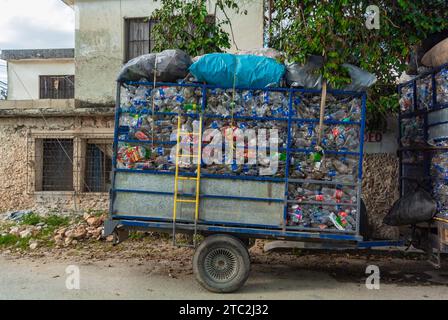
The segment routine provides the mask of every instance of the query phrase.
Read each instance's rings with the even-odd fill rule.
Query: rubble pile
[[[98,240],[102,239],[103,224],[106,218],[104,214],[100,216],[87,213],[82,216],[77,215],[73,216],[63,216],[55,214],[51,215],[40,215],[28,210],[23,210],[5,217],[0,225],[0,245],[14,245],[23,249],[28,248],[32,250],[50,243],[54,243],[58,247],[64,247],[77,244],[78,242],[90,240]],[[112,236],[106,238],[107,241],[112,241]]]
[[[96,216],[85,213],[82,221],[73,225],[72,225],[58,229],[54,232],[54,236],[53,238],[57,246],[62,246],[73,245],[81,241],[89,239],[96,240],[100,240],[102,237],[103,224],[106,217],[104,216]],[[105,240],[112,241],[112,237],[109,237]]]

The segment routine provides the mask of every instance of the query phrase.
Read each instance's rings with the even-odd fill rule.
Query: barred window
[[[42,153],[41,162],[42,169],[39,176],[39,181],[37,181],[36,186],[40,186],[41,191],[74,191],[73,182],[73,139],[41,139],[40,149]]]
[[[111,185],[110,175],[112,168],[112,144],[102,143],[95,143],[95,141],[88,141],[86,147],[85,165],[84,186],[84,192],[108,192]]]
[[[74,99],[74,75],[65,75],[55,76],[45,75],[41,75],[39,81],[39,99]]]
[[[155,23],[156,22],[147,18],[131,18],[129,19],[125,19],[126,34],[125,45],[126,45],[125,60],[128,61],[138,56],[152,52],[154,45],[154,41],[151,34],[152,28]]]

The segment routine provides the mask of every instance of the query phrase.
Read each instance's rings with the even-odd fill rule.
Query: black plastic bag
[[[322,89],[322,75],[319,73],[324,64],[324,58],[321,56],[311,55],[304,65],[297,63],[286,63],[286,81],[289,86],[294,87],[301,87],[311,89]],[[349,84],[342,88],[342,90],[353,91],[363,91],[375,84],[377,80],[375,75],[351,64],[345,63],[342,66],[347,69],[351,80]]]
[[[126,63],[122,68],[118,76],[118,81],[138,81],[143,78],[149,81],[154,81],[154,71],[156,71],[156,82],[175,82],[176,80],[185,78],[188,73],[188,69],[192,63],[191,58],[184,51],[177,49],[168,49],[170,50],[165,50],[159,53],[152,53],[143,55],[135,58]]]
[[[413,192],[411,192],[396,201],[383,220],[383,223],[392,226],[410,225],[428,221],[432,219],[436,213],[437,206],[436,202],[427,191],[420,187],[419,187]]]

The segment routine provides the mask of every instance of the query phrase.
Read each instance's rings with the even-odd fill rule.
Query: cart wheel
[[[195,252],[193,259],[193,270],[199,283],[208,290],[213,292],[222,293],[234,292],[242,287],[248,278],[250,269],[250,260],[248,251],[245,245],[238,239],[232,236],[226,235],[213,235],[206,238],[198,247]]]

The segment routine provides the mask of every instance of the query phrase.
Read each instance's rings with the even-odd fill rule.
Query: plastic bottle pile
[[[444,148],[448,147],[448,137],[434,135],[425,140],[425,131],[428,132],[428,128],[425,128],[424,123],[425,114],[417,114],[413,115],[410,113],[419,111],[429,110],[434,108],[441,109],[448,107],[448,68],[445,67],[434,75],[436,86],[436,106],[433,102],[433,97],[432,74],[417,80],[415,84],[416,92],[414,96],[414,87],[412,83],[408,84],[402,88],[401,97],[399,101],[401,113],[403,117],[400,124],[401,130],[401,143],[402,147],[418,147],[425,146],[440,147]],[[448,152],[441,150],[436,150],[430,153],[430,169],[432,194],[438,204],[438,216],[448,217]],[[425,172],[424,165],[425,157],[423,152],[409,150],[402,153],[403,175],[408,177],[421,178],[425,177]],[[439,119],[444,114],[433,114],[433,121],[436,123],[445,119]],[[405,192],[409,191],[407,182],[403,184]],[[414,107],[414,102],[415,96],[417,100]]]
[[[448,152],[441,152],[436,154],[432,157],[431,164],[431,173],[433,180],[432,184],[433,190],[433,195],[437,201],[438,207],[438,216],[444,217],[448,217]]]
[[[260,168],[268,168],[274,155],[278,160],[278,169],[269,176],[284,178],[286,169],[288,125],[289,93],[285,91],[278,91],[215,89],[206,89],[207,98],[203,126],[203,148],[201,173],[206,174],[262,176]],[[191,133],[199,131],[198,115],[202,108],[202,89],[194,87],[163,87],[153,88],[142,86],[127,86],[121,99],[120,130],[118,146],[117,168],[163,171],[175,171],[175,149],[177,134],[177,113],[188,113],[190,117],[183,117],[182,131]],[[322,158],[317,160],[313,150],[317,143],[320,96],[308,94],[304,95],[295,94],[293,98],[291,132],[291,153],[289,174],[291,178],[313,179],[353,183],[357,181],[358,165],[358,158],[352,155],[340,155],[333,152],[359,152],[360,126],[344,122],[358,122],[361,118],[361,98],[328,96],[325,116],[325,120],[335,121],[324,126],[321,145],[325,149]],[[344,204],[356,204],[356,191],[351,187],[290,183],[289,200],[297,200],[288,207],[288,224],[292,226],[351,230],[355,229],[356,206],[344,206]],[[249,135],[243,150],[245,159],[245,164],[237,164],[235,160],[219,164],[207,162],[205,158],[214,159],[213,148],[220,144],[223,157],[227,153],[223,145],[229,145],[234,139],[227,140],[225,135],[239,129],[244,133],[248,129],[266,129],[266,143],[274,141],[274,136],[270,136],[270,129],[277,129],[277,151],[270,152],[268,144],[266,155],[258,154],[256,147],[260,142],[257,138]],[[182,135],[180,148],[196,155],[197,135]],[[180,162],[180,171],[194,173],[197,166],[193,158],[183,158]],[[222,133],[222,140],[215,140],[213,133],[217,130]],[[247,164],[251,157],[255,157],[256,164]],[[334,205],[319,205],[319,201],[329,202]],[[312,204],[304,203],[311,200]]]
[[[448,104],[448,68],[444,68],[438,73],[437,73],[435,77],[437,90],[437,98],[439,103],[444,104]]]
[[[345,187],[339,185],[331,186],[312,184],[304,184],[298,185],[294,184],[289,186],[289,192],[290,198],[298,202],[288,207],[288,221],[290,225],[306,228],[316,228],[320,229],[335,228],[339,230],[355,230],[356,226],[356,206],[326,205],[319,205],[318,202],[350,203],[355,205],[357,201],[356,189]]]

